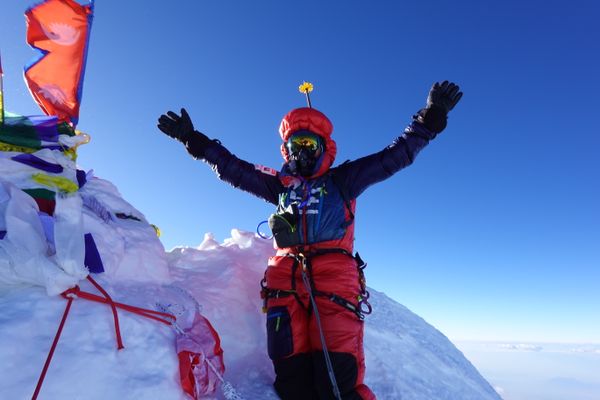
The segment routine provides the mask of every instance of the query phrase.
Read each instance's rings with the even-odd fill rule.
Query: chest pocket
[[[311,244],[331,240],[340,239],[344,236],[348,224],[346,220],[345,203],[340,191],[330,176],[307,182],[296,188],[290,188],[287,192],[280,195],[278,210],[269,220],[270,225],[278,247],[289,247],[302,244]]]
[[[309,239],[313,239],[316,242],[340,239],[344,236],[347,227],[344,201],[338,188],[333,182],[330,177],[322,187],[314,194],[318,201],[315,206],[316,213],[307,215],[307,225]]]

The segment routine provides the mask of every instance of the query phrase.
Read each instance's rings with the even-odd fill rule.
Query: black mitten
[[[447,124],[447,113],[452,110],[461,98],[463,94],[460,90],[459,86],[451,82],[445,81],[440,84],[439,82],[434,83],[428,95],[426,108],[419,111],[413,118],[424,124],[426,128],[436,134],[442,132],[445,128]]]
[[[205,150],[212,141],[207,136],[200,132],[194,130],[194,127],[190,117],[186,110],[182,107],[181,112],[181,116],[177,115],[175,112],[169,111],[165,114],[161,115],[158,120],[158,128],[167,135],[179,141],[185,145],[188,152],[196,158],[202,158]]]

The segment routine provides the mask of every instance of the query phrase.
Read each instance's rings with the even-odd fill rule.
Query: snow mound
[[[143,214],[122,198],[116,187],[110,182],[93,176],[81,189],[78,193],[83,198],[83,223],[85,231],[92,234],[104,265],[105,273],[112,281],[130,281],[156,283],[168,282],[170,277],[163,245],[158,238],[155,230],[146,220]]]
[[[228,372],[225,376],[249,399],[277,399],[270,386],[274,376],[266,351],[266,334],[264,316],[261,311],[262,304],[258,296],[267,258],[274,253],[271,241],[264,240],[251,233],[234,230],[231,237],[218,246],[210,233],[197,248],[178,247],[167,254],[168,260],[175,283],[194,294],[203,306],[203,314],[208,317],[221,335]],[[425,400],[497,400],[501,398],[456,347],[440,332],[403,306],[378,291],[371,289],[370,301],[374,311],[365,321],[366,382],[380,399]]]
[[[44,287],[49,295],[56,295],[73,286],[88,275],[88,269],[84,266],[85,252],[84,235],[90,233],[102,258],[105,274],[112,279],[142,282],[164,282],[170,279],[163,247],[154,229],[140,212],[122,198],[116,187],[112,183],[94,176],[92,171],[85,173],[77,168],[76,164],[61,152],[42,149],[26,156],[35,157],[37,163],[48,163],[61,171],[44,176],[46,181],[39,181],[40,171],[36,166],[22,163],[22,153],[0,151],[0,285],[21,286],[35,285]],[[66,191],[60,184],[76,188]],[[51,208],[42,206],[51,203]]]

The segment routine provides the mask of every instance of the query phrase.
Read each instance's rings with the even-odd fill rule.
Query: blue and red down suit
[[[299,207],[299,217],[294,231],[297,236],[297,245],[277,249],[277,254],[269,259],[263,292],[267,292],[267,319],[268,351],[276,373],[275,389],[282,399],[335,399],[325,363],[320,336],[307,289],[302,280],[302,258],[309,260],[309,274],[313,293],[324,294],[315,296],[318,312],[338,387],[343,399],[375,400],[375,396],[363,382],[365,371],[363,344],[363,321],[350,308],[331,300],[331,294],[357,306],[363,289],[356,259],[352,256],[354,236],[354,217],[356,198],[370,186],[388,178],[401,169],[411,164],[417,154],[436,135],[414,120],[393,143],[377,153],[331,168],[336,155],[336,144],[331,137],[333,126],[325,115],[313,108],[299,108],[288,113],[281,122],[280,133],[283,142],[281,150],[286,162],[280,171],[254,165],[236,157],[216,140],[206,149],[202,157],[225,182],[283,208],[294,202]],[[308,177],[295,176],[289,172],[289,160],[285,143],[291,135],[301,131],[309,131],[322,137],[325,142],[325,151],[318,162],[315,175]]]

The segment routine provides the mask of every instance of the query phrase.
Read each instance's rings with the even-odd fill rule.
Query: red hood
[[[337,147],[335,141],[330,138],[333,130],[333,126],[331,122],[324,114],[317,110],[312,108],[305,107],[295,109],[291,111],[283,117],[279,128],[279,132],[283,142],[281,146],[281,153],[286,162],[290,162],[286,146],[286,143],[293,133],[303,130],[307,130],[316,134],[323,138],[325,142],[325,153],[319,169],[314,175],[308,178],[313,178],[322,175],[330,168],[334,161],[337,151]]]

